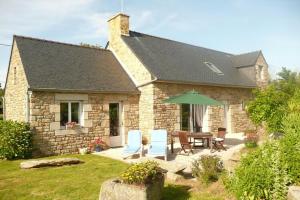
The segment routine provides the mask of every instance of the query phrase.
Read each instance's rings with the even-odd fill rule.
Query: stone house
[[[112,146],[123,146],[126,142],[126,134],[129,129],[140,129],[146,136],[149,130],[163,128],[169,131],[184,129],[194,130],[201,127],[203,131],[209,131],[215,133],[218,127],[226,127],[229,133],[241,132],[248,128],[251,124],[245,112],[244,105],[252,96],[251,92],[253,88],[266,86],[269,79],[268,66],[261,51],[257,51],[238,55],[213,50],[136,32],[129,30],[129,16],[122,14],[117,14],[108,21],[109,29],[109,41],[104,49],[81,46],[20,36],[14,36],[5,88],[4,101],[4,116],[6,120],[13,120],[29,122],[34,132],[34,142],[37,152],[44,154],[57,154],[77,152],[78,147],[88,146],[93,139],[100,137]],[[217,100],[225,102],[223,107],[205,107],[186,105],[166,104],[161,101],[171,96],[177,95],[190,90],[195,90]]]

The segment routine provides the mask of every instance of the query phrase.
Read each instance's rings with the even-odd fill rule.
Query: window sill
[[[84,134],[88,133],[88,128],[85,128],[81,127],[83,128],[73,129],[65,129],[55,130],[55,135],[75,135]]]

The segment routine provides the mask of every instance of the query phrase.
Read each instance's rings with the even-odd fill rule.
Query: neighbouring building
[[[109,40],[105,49],[94,48],[21,36],[14,36],[5,88],[4,103],[4,108],[5,119],[29,122],[34,132],[34,142],[36,152],[47,155],[77,152],[78,147],[87,146],[95,138],[100,137],[112,146],[123,146],[126,142],[126,133],[131,129],[140,129],[146,136],[150,130],[163,128],[172,131],[182,129],[197,129],[201,127],[203,131],[209,131],[215,133],[218,127],[226,127],[228,132],[234,133],[243,131],[252,126],[244,109],[245,102],[252,98],[252,89],[267,86],[269,79],[268,66],[261,51],[257,51],[238,55],[218,51],[145,34],[129,30],[129,16],[122,14],[117,14],[108,21],[109,29]],[[169,104],[161,102],[166,98],[186,92],[191,90],[195,90],[214,99],[224,102],[224,107],[211,107]]]

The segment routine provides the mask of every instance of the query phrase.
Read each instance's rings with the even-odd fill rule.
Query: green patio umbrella
[[[197,104],[202,105],[219,106],[224,105],[223,103],[208,97],[200,94],[195,91],[190,91],[183,94],[176,96],[170,97],[170,98],[163,101],[164,103],[168,103],[185,104]]]

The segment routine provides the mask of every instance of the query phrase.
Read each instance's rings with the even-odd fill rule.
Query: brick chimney
[[[115,15],[108,20],[109,28],[109,40],[110,44],[112,44],[118,41],[121,35],[129,36],[129,16],[125,14],[121,13],[119,13]]]

